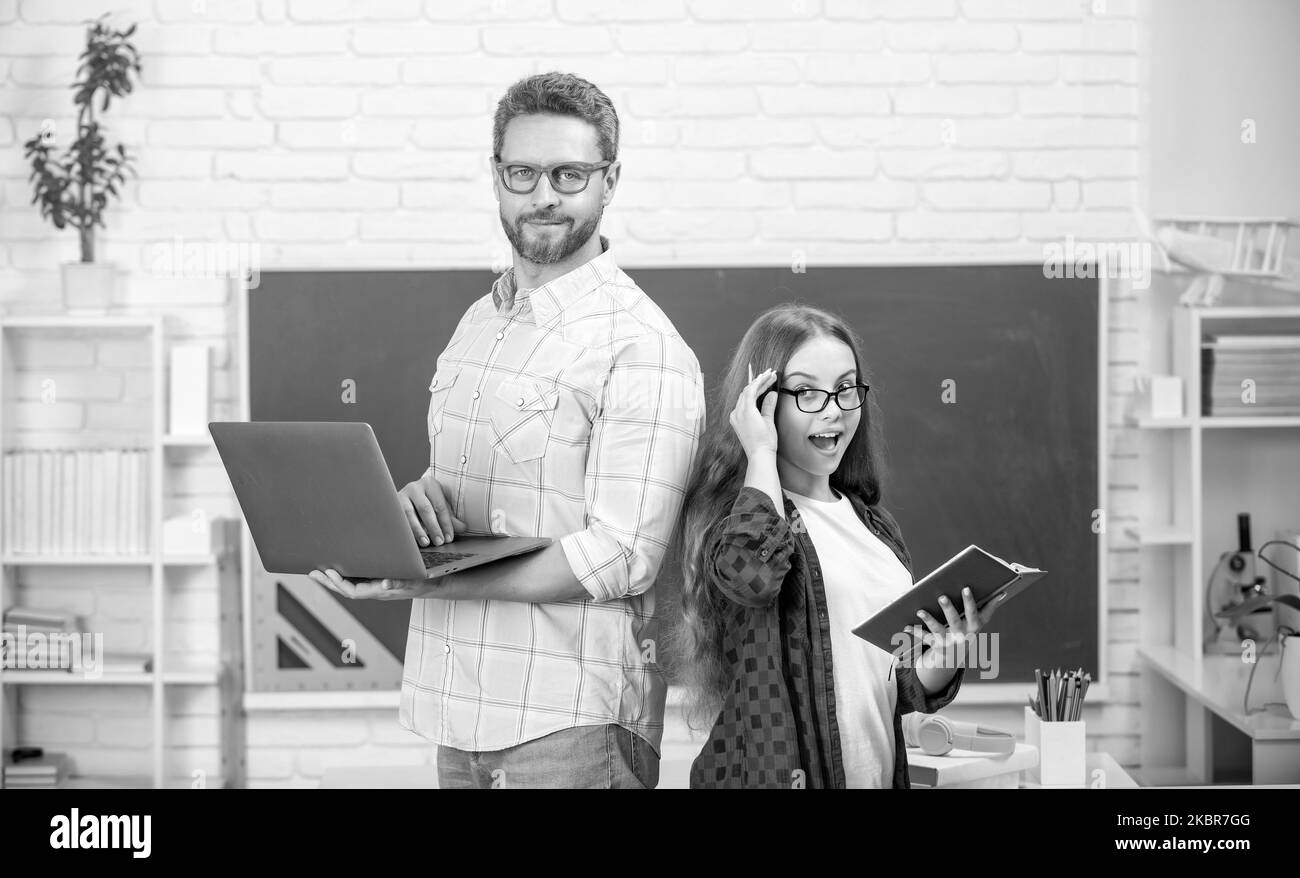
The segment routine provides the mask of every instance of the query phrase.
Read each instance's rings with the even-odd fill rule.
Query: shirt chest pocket
[[[526,378],[506,378],[501,381],[494,392],[486,400],[489,418],[494,436],[493,449],[517,464],[541,458],[546,452],[559,395],[555,388],[549,388]]]
[[[460,374],[460,367],[450,367],[438,370],[431,382],[429,389],[431,396],[427,416],[428,432],[431,438],[441,432],[443,424],[444,411],[450,397],[450,391]]]

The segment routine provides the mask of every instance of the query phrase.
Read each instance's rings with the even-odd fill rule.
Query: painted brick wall
[[[1142,163],[1139,60],[1142,30],[1135,0],[916,0],[894,3],[845,0],[665,0],[653,3],[603,0],[155,0],[120,0],[118,21],[139,20],[145,86],[106,116],[110,131],[140,155],[139,176],[109,213],[100,253],[129,271],[119,291],[120,313],[163,311],[175,340],[205,340],[215,348],[215,417],[234,411],[230,353],[234,340],[224,285],[213,278],[159,276],[159,249],[176,242],[256,242],[262,266],[485,266],[507,260],[487,176],[491,108],[507,83],[524,74],[562,68],[587,76],[611,94],[623,120],[623,184],[605,223],[625,265],[853,263],[943,259],[1040,261],[1044,245],[1075,238],[1113,240],[1132,233]],[[31,209],[21,146],[49,118],[61,134],[72,122],[65,90],[86,18],[100,13],[102,2],[0,0],[0,307],[8,314],[58,311],[58,264],[76,257],[74,236],[54,233]],[[311,785],[327,762],[428,762],[429,750],[396,727],[392,710],[340,714],[256,713],[248,721],[248,772],[255,785]],[[1136,442],[1117,427],[1111,437],[1110,663],[1116,700],[1098,711],[1090,739],[1125,764],[1136,760],[1137,555],[1120,531],[1136,514]],[[1110,384],[1112,416],[1119,415],[1145,347],[1130,293],[1112,300]],[[178,463],[176,504],[235,511],[216,456],[195,455]],[[94,363],[73,345],[42,354],[55,368],[79,371]],[[68,427],[33,405],[23,425],[33,437]],[[975,715],[1016,727],[1020,712],[984,708]],[[69,417],[88,430],[100,398]]]

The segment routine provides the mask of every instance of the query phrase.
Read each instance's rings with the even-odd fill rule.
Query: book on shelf
[[[122,475],[123,493],[119,506],[119,541],[128,551],[133,553],[138,551],[132,525],[134,511],[129,486],[133,485],[138,483],[138,471],[135,465],[135,455],[129,455],[124,460],[124,467]]]
[[[153,669],[153,658],[149,653],[137,652],[106,652],[100,657],[99,664],[100,670],[105,674],[150,673]]]
[[[72,671],[74,662],[74,645],[71,637],[59,637],[53,635],[74,635],[81,629],[81,619],[76,615],[60,611],[50,611],[14,606],[3,611],[2,634],[0,638],[0,662],[7,668],[41,670]]]
[[[0,658],[6,662],[6,666],[30,670],[74,671],[74,649],[82,643],[73,644],[73,639],[84,638],[83,619],[69,612],[14,606],[3,611],[3,633],[9,636],[0,641]],[[150,652],[105,650],[101,653],[80,656],[80,670],[95,667],[104,674],[149,673],[153,668],[153,656]],[[51,635],[73,635],[73,637],[55,637]],[[9,655],[11,648],[15,654]]]
[[[150,450],[142,448],[115,449],[15,450],[4,454],[4,549],[8,554],[105,555],[139,555],[148,552],[148,493]]]
[[[74,541],[74,554],[85,554],[90,550],[87,534],[90,520],[90,493],[89,488],[90,452],[81,448],[76,453],[76,480],[77,511]]]
[[[12,749],[6,749],[3,754],[3,778],[5,787],[54,787],[69,776],[70,763],[66,754],[59,752],[44,752],[40,757],[29,757],[14,761]]]
[[[61,453],[63,468],[63,478],[61,495],[63,504],[63,513],[61,517],[60,533],[63,539],[63,552],[72,553],[76,551],[75,543],[76,493],[76,456],[75,451],[69,450]]]
[[[3,480],[3,512],[3,545],[7,551],[14,545],[14,533],[16,502],[17,493],[14,478],[14,459],[11,455],[6,453],[0,466],[0,476]]]
[[[36,451],[36,458],[37,474],[36,478],[37,502],[33,509],[37,510],[37,540],[36,551],[42,553],[46,551],[49,539],[49,501],[50,475],[48,469],[48,453],[44,451]]]
[[[1206,335],[1203,340],[1201,355],[1201,412],[1206,417],[1277,417],[1300,416],[1300,334],[1292,335]]]
[[[1300,349],[1300,334],[1273,334],[1269,335],[1247,334],[1207,334],[1203,340],[1203,346],[1208,346],[1220,350],[1291,349]]]
[[[0,639],[0,661],[6,669],[44,671],[59,673],[70,673],[74,670],[75,658],[73,645],[69,640],[60,638],[35,640],[24,643],[15,638],[11,656],[11,638]],[[33,634],[29,632],[26,637],[32,638]]]
[[[15,605],[3,610],[3,624],[6,631],[23,624],[28,630],[37,630],[65,632],[77,631],[80,627],[80,620],[78,616],[69,612],[54,610],[45,610]]]
[[[107,452],[101,451],[94,451],[92,455],[91,510],[101,510],[106,496]],[[92,554],[104,553],[104,541],[103,537],[104,517],[92,511],[90,526],[90,550]]]

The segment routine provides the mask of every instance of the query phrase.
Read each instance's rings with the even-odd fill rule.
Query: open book
[[[910,639],[904,632],[909,626],[923,624],[916,611],[924,609],[943,625],[946,619],[938,600],[941,595],[947,595],[960,615],[965,610],[961,590],[968,585],[973,591],[977,607],[982,611],[992,600],[1006,602],[1043,576],[1047,571],[1007,562],[972,544],[917,582],[911,589],[878,613],[854,629],[853,633],[890,653],[900,654],[910,647]]]

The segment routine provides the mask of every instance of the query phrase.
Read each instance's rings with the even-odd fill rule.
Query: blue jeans
[[[616,724],[571,727],[501,751],[465,751],[445,746],[438,746],[437,761],[439,787],[465,789],[516,788],[653,789],[659,782],[659,757],[645,740],[635,733]]]

